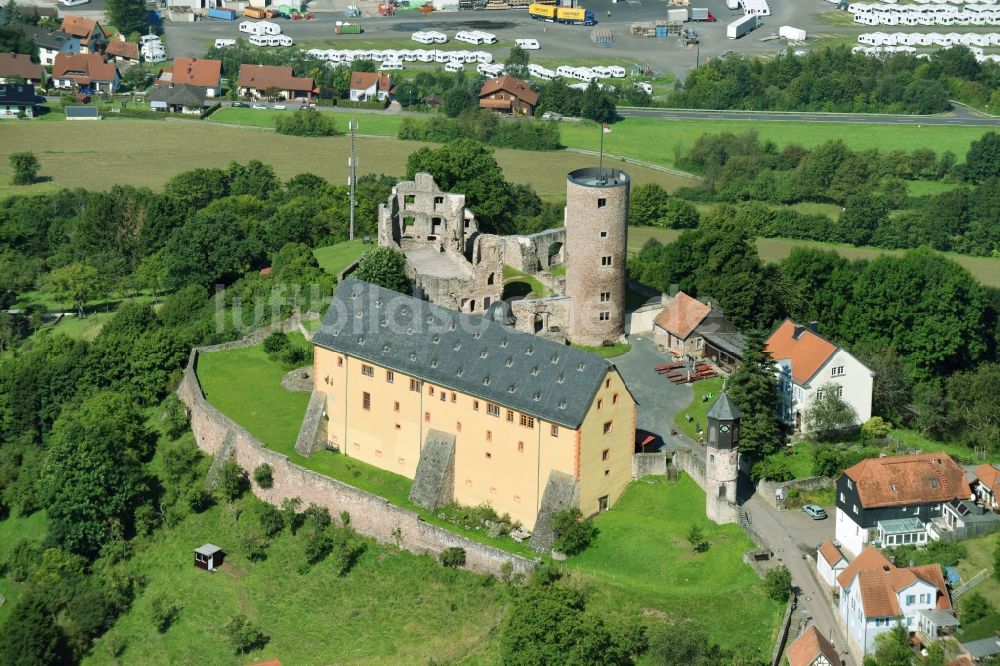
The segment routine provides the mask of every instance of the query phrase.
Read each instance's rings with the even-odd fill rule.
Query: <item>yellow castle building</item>
[[[431,509],[453,501],[466,505],[488,504],[532,529],[540,516],[574,504],[587,516],[611,507],[631,479],[636,423],[636,403],[615,366],[604,358],[507,327],[490,315],[502,311],[501,304],[483,316],[465,314],[356,280],[345,280],[339,285],[320,329],[314,336],[314,387],[325,396],[326,440],[344,454],[414,480],[411,501]]]

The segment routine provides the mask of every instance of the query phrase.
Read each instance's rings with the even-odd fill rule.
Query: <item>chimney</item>
[[[808,325],[808,329],[813,332],[816,333],[818,332],[818,321],[814,320],[810,321]]]
[[[888,564],[884,564],[882,568],[884,572],[888,572],[890,571],[890,567]]]
[[[793,339],[798,340],[802,334],[806,329],[804,326],[795,323],[793,333]]]

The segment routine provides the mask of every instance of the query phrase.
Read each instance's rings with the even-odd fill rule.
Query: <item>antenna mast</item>
[[[357,164],[356,151],[356,143],[357,121],[352,119],[349,123],[349,127],[351,134],[351,154],[349,160],[349,174],[350,202],[350,218],[349,239],[354,241],[356,197],[356,168]]]

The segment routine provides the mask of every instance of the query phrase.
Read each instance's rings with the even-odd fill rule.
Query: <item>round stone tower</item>
[[[739,465],[739,450],[741,413],[724,391],[707,412],[708,441],[706,449],[706,513],[708,518],[719,524],[736,522],[737,518],[736,506]]]
[[[566,240],[565,247],[566,267],[566,288],[570,301],[567,334],[572,343],[597,347],[606,341],[617,341],[624,336],[627,239],[630,181],[626,173],[617,169],[590,167],[569,172],[567,179],[567,202],[565,216]]]

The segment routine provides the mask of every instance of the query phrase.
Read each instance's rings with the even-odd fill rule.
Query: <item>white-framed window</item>
[[[602,256],[601,261],[601,265],[606,267],[612,265],[612,257],[610,256]]]
[[[845,374],[844,370],[844,366],[836,366],[831,368],[831,376],[836,377],[842,376]]]
[[[610,312],[608,311],[604,311],[599,313],[599,320],[602,321],[608,321],[610,318]]]
[[[361,368],[363,376],[369,377],[373,377],[374,371],[373,367],[369,365],[362,364]]]
[[[610,296],[611,296],[610,292],[601,292],[600,295],[600,302],[610,302]]]
[[[843,396],[843,386],[837,386],[836,391],[836,395],[838,398]]]
[[[499,417],[500,413],[500,409],[498,405],[491,403],[487,403],[487,413],[492,416]]]
[[[858,514],[858,508],[856,504],[853,504],[852,506],[852,510],[854,514]]]

